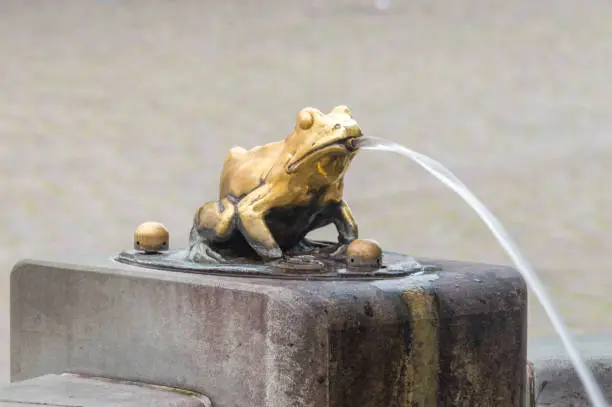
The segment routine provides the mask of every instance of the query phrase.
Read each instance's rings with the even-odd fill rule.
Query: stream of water
[[[468,188],[443,165],[429,157],[387,140],[371,137],[363,137],[358,144],[361,149],[385,151],[397,153],[411,159],[460,196],[479,216],[486,225],[509,256],[520,273],[543,307],[555,330],[562,342],[579,376],[594,407],[609,407],[602,392],[591,371],[586,365],[575,345],[567,328],[548,295],[547,291],[537,275],[518,249],[516,245],[500,222]]]

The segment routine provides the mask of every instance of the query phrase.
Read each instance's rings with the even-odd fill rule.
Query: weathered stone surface
[[[95,378],[89,378],[66,374],[59,375],[51,374],[11,384],[0,388],[0,407],[27,406],[95,407],[212,407],[211,402],[205,396],[181,394],[170,389],[160,389],[149,385],[138,383],[125,383]]]
[[[564,347],[558,338],[542,338],[535,340],[530,340],[528,348],[528,358],[532,366],[534,383],[533,384],[535,406],[584,407],[590,406],[588,399],[583,386]],[[595,377],[602,389],[607,400],[612,400],[612,335],[585,336],[576,338],[576,346],[587,364],[592,370]]]
[[[20,263],[14,268],[11,279],[12,379],[19,380],[49,373],[72,371],[162,384],[201,392],[209,396],[215,406],[311,406],[358,407],[451,406],[522,406],[524,401],[526,350],[526,288],[518,273],[509,268],[479,264],[427,260],[444,268],[441,272],[377,281],[304,281],[214,276],[142,269],[107,261],[91,262],[86,266],[30,261]]]

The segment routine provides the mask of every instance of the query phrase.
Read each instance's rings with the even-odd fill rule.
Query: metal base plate
[[[248,277],[261,277],[287,279],[325,280],[352,279],[382,279],[398,277],[402,277],[419,272],[439,271],[439,267],[423,265],[410,256],[389,252],[384,252],[381,268],[370,268],[348,267],[346,263],[340,259],[322,255],[312,256],[305,255],[289,257],[282,260],[266,263],[242,258],[230,263],[199,263],[186,260],[188,251],[183,249],[156,253],[146,253],[132,250],[121,252],[114,260],[126,264],[148,268],[193,273]]]

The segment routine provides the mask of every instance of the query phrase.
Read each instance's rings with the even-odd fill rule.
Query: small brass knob
[[[350,243],[347,248],[346,253],[347,264],[352,267],[377,267],[381,266],[383,256],[381,247],[374,240],[364,239],[357,239]]]
[[[138,226],[134,234],[134,249],[148,253],[156,253],[160,251],[168,250],[169,246],[169,233],[163,224],[156,222],[145,222]]]

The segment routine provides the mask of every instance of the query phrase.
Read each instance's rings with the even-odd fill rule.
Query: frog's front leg
[[[334,225],[336,226],[339,235],[338,237],[339,243],[346,244],[350,243],[358,238],[358,226],[347,203],[343,200],[333,205],[332,213],[331,213]]]
[[[265,221],[265,215],[274,204],[272,196],[267,186],[261,186],[244,197],[237,205],[238,222],[238,227],[249,244],[257,253],[261,257],[266,260],[278,259],[283,255],[282,250],[271,233]]]
[[[346,249],[347,244],[358,238],[358,228],[356,223],[348,206],[344,201],[329,203],[323,212],[319,214],[309,229],[309,231],[315,230],[326,226],[333,222],[338,232],[338,240],[337,249],[334,253],[340,253]],[[311,240],[306,237],[304,237],[293,250],[295,253],[307,252],[317,248],[328,247],[329,243]]]

